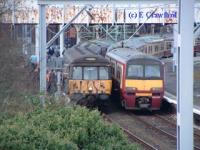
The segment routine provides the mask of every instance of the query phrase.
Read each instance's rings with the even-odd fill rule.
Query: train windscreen
[[[82,80],[82,67],[73,67],[72,75],[72,79],[77,80]]]
[[[97,80],[98,78],[98,73],[97,69],[99,68],[95,67],[84,67],[84,80]]]
[[[129,64],[127,70],[127,78],[130,79],[136,79],[134,78],[138,79],[136,78],[140,79],[149,78],[147,79],[152,78],[158,79],[161,78],[160,66],[158,65],[147,65],[139,64],[141,65],[137,64]]]
[[[109,71],[108,67],[99,67],[99,79],[102,80],[108,80],[109,78]]]
[[[127,77],[131,77],[142,78],[143,76],[143,71],[144,73],[143,69],[144,71],[143,66],[144,65],[129,65],[128,68]]]
[[[110,71],[108,67],[73,67],[72,70],[72,79],[75,80],[110,80],[110,78],[111,78],[109,73]]]
[[[160,71],[160,66],[158,65],[145,65],[145,77],[148,78],[154,78],[152,77],[159,78],[161,76]]]

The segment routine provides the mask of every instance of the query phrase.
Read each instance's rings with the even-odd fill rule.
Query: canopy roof
[[[66,3],[81,4],[106,4],[104,3],[109,4],[121,4],[125,5],[133,3],[131,4],[143,4],[145,3],[150,4],[154,3],[155,4],[173,4],[178,2],[178,0],[96,0],[98,1],[90,0],[38,0],[38,4],[62,4]],[[196,1],[200,1],[200,0],[196,0]]]

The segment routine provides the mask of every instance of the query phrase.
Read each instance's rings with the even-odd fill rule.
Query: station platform
[[[170,103],[177,105],[177,103],[176,96],[172,95],[171,93],[165,92],[164,95],[165,100],[169,102]],[[193,109],[193,113],[199,115],[200,115],[200,107],[196,105],[194,105]]]
[[[176,90],[176,74],[173,70],[172,65],[172,59],[167,59],[163,60],[165,63],[165,92],[164,96],[165,100],[169,102],[170,103],[177,105]],[[200,57],[194,57],[194,102],[193,113],[199,115],[200,115]]]

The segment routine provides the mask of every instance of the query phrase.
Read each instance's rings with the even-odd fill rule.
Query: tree
[[[30,73],[31,67],[30,69],[26,67],[27,63],[23,53],[22,50],[22,41],[18,41],[10,36],[13,32],[12,28],[12,24],[10,24],[0,23],[0,113],[12,111],[14,114],[16,110],[17,111],[25,111],[22,109],[28,109],[27,104],[24,99],[25,95],[31,94],[36,91],[33,87],[33,74]],[[8,15],[12,13],[12,7],[14,3],[15,9],[15,10],[20,8],[20,4],[24,1],[22,0],[0,0],[0,22],[1,22],[4,15]]]

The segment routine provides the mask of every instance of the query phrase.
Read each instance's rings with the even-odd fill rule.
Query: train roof
[[[73,60],[70,64],[71,65],[87,66],[88,66],[89,63],[89,66],[98,66],[105,65],[103,66],[107,65],[106,66],[110,65],[110,62],[106,59],[103,57],[99,55],[86,55],[79,57]]]
[[[88,42],[84,42],[82,43],[77,44],[79,45],[74,45],[74,46],[66,50],[64,55],[65,57],[65,63],[69,64],[77,58],[81,57],[82,56],[91,55],[89,54],[93,55],[93,54],[97,55],[99,54],[95,51],[84,50],[86,49],[84,48],[87,43]]]
[[[86,56],[91,54],[92,55],[100,55],[102,51],[101,52],[102,48],[106,48],[110,45],[111,41],[109,40],[102,39],[100,40],[95,40],[85,41],[78,44],[66,50],[64,55],[65,59],[64,60],[66,64],[69,64],[77,58],[81,57],[82,56]]]
[[[130,39],[118,42],[111,45],[108,49],[109,51],[118,47],[121,47],[123,41],[124,47],[133,48],[139,48],[145,45],[149,44],[153,44],[158,42],[162,42],[166,40],[173,39],[172,36],[173,35],[169,35],[165,34],[166,35],[149,35],[138,37],[133,37]]]
[[[114,49],[106,53],[108,54],[105,54],[109,57],[110,57],[123,63],[125,63],[132,60],[137,59],[147,59],[155,61],[157,61],[161,62],[160,60],[153,56],[148,55],[138,51],[138,50],[133,49],[129,48],[118,48]]]

